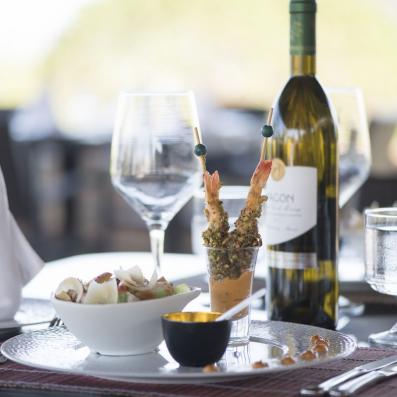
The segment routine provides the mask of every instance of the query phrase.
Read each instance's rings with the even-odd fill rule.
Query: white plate
[[[201,368],[180,367],[170,356],[164,343],[160,347],[159,351],[143,355],[118,357],[104,356],[91,352],[63,327],[56,327],[20,335],[7,340],[1,347],[1,353],[11,360],[21,364],[38,368],[93,376],[129,382],[164,383],[197,383],[234,380],[239,378],[296,369],[347,356],[356,349],[356,341],[353,337],[337,332],[304,325],[271,321],[267,322],[256,322],[251,323],[251,342],[246,346],[229,348],[222,359],[218,364],[222,371],[213,373],[203,373]],[[294,365],[286,366],[281,365],[279,360],[282,355],[289,351],[294,355],[298,355],[308,349],[310,336],[317,335],[328,338],[330,345],[329,353],[325,358],[317,359],[309,362],[297,361]],[[258,360],[262,360],[270,364],[268,368],[252,369],[251,364]]]
[[[17,328],[24,326],[34,325],[49,322],[54,318],[55,312],[49,300],[39,299],[35,299],[23,298],[21,305],[18,311],[14,317],[14,319],[2,321],[0,321],[0,330],[6,329]]]

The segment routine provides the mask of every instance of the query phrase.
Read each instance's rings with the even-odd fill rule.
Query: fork
[[[63,326],[63,324],[62,320],[58,317],[54,317],[50,322],[48,326],[48,328],[56,327],[61,326]],[[0,351],[0,365],[1,365],[7,362],[8,360]]]
[[[55,316],[50,322],[48,326],[48,328],[56,327],[61,326],[63,326],[64,325],[62,320],[59,317]]]

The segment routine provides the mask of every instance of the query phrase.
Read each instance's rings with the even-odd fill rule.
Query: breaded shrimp
[[[250,188],[246,202],[245,208],[241,212],[239,217],[235,223],[235,229],[231,234],[231,240],[234,248],[260,246],[262,243],[260,235],[258,231],[258,226],[257,219],[261,216],[262,204],[266,201],[267,197],[262,195],[262,191],[270,175],[272,162],[269,160],[260,160],[252,176],[250,183]]]
[[[223,207],[222,202],[219,198],[219,193],[221,186],[219,174],[216,170],[212,175],[206,171],[204,175],[204,183],[206,207],[205,212],[208,222],[208,227],[202,234],[205,246],[210,247],[224,247],[227,242],[229,229],[228,216]]]

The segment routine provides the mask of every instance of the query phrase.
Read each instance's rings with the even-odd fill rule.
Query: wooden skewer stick
[[[271,107],[268,114],[267,123],[269,125],[271,125],[273,116],[273,107]]]
[[[266,138],[263,138],[261,147],[260,160],[264,160],[265,158],[266,147],[267,145]]]
[[[194,133],[195,143],[196,145],[201,144],[202,144],[199,132],[198,127],[194,127]],[[203,173],[203,175],[206,171],[206,156],[204,155],[200,155],[199,158],[201,165]]]
[[[268,147],[267,142],[268,138],[266,137],[264,137],[262,142],[261,149],[260,159],[264,161],[266,157],[267,145]],[[273,108],[270,108],[268,115],[267,121],[266,125],[271,126],[273,114]]]
[[[200,135],[198,129],[198,127],[194,127],[194,135],[195,143],[196,145],[202,143],[201,140]]]

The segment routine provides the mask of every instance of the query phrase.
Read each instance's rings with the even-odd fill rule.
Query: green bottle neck
[[[290,45],[291,67],[291,76],[308,75],[314,76],[316,71],[316,65],[315,58],[316,48],[315,31],[316,1],[314,0],[290,0]]]
[[[316,55],[291,55],[290,60],[291,58],[291,76],[314,76],[316,73]]]

